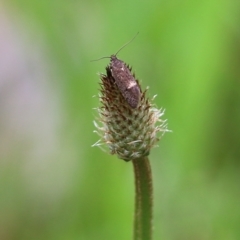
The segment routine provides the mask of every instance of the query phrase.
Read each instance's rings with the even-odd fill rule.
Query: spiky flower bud
[[[158,132],[168,132],[166,122],[159,118],[165,113],[160,109],[158,109],[153,106],[152,101],[146,95],[147,90],[142,91],[138,81],[136,80],[140,90],[140,99],[137,107],[133,108],[130,106],[119,89],[113,77],[109,65],[106,68],[106,75],[102,74],[100,76],[101,80],[100,87],[101,85],[100,101],[102,107],[98,108],[100,127],[95,121],[94,123],[97,129],[97,132],[102,138],[92,146],[98,146],[107,145],[111,154],[116,154],[121,159],[128,161],[148,156],[152,147],[156,145],[156,142],[160,139],[156,136]],[[127,66],[126,67],[131,71],[131,67]]]

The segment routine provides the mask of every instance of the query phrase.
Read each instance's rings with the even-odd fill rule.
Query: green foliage
[[[99,106],[97,97],[99,86],[97,72],[104,72],[109,59],[93,62],[89,60],[113,54],[139,31],[139,36],[129,45],[119,53],[119,58],[130,64],[144,87],[149,86],[150,95],[158,94],[156,101],[158,107],[167,108],[164,116],[168,119],[168,126],[173,132],[165,135],[157,148],[152,150],[150,158],[153,171],[155,239],[173,240],[177,239],[230,240],[240,239],[240,213],[239,164],[240,155],[239,126],[240,118],[239,17],[240,6],[237,1],[129,1],[41,1],[11,0],[1,4],[0,25],[0,92],[0,151],[0,239],[32,240],[73,239],[84,240],[131,239],[132,233],[134,194],[132,165],[90,146],[100,138],[94,132],[93,122],[96,111],[92,109]]]

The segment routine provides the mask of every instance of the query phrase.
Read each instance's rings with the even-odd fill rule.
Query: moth
[[[113,77],[118,88],[125,99],[132,109],[137,108],[138,105],[140,100],[141,94],[140,88],[135,78],[131,72],[128,66],[121,60],[117,58],[115,53],[115,55],[110,55],[110,68],[112,76]]]
[[[117,58],[117,54],[127,45],[134,40],[138,33],[129,41],[129,42],[124,45],[118,50],[116,54],[114,54],[109,57],[103,57],[99,59],[106,58],[110,58],[110,62],[109,66],[111,73],[111,75],[115,81],[116,84],[118,88],[122,95],[129,105],[130,107],[134,109],[138,107],[140,101],[141,95],[141,91],[137,81],[136,80],[134,76],[131,72],[131,70],[126,63],[121,60]]]

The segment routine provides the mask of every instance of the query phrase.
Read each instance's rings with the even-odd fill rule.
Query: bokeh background
[[[236,0],[170,1],[126,1],[44,0],[40,1],[20,0],[1,0],[0,5],[0,240],[53,240],[125,240],[132,238],[134,191],[132,165],[90,146],[100,138],[94,133],[93,121],[97,114],[94,108],[98,107],[98,73],[104,71],[109,59],[93,62],[89,60],[113,54],[139,31],[138,37],[119,53],[119,57],[132,66],[143,87],[150,87],[149,96],[157,95],[156,104],[166,109],[165,117],[172,132],[164,135],[157,148],[152,149],[151,157],[154,185],[154,239],[175,240],[235,240],[240,239],[240,56],[240,2]]]

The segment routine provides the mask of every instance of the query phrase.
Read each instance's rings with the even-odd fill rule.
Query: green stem
[[[152,177],[150,164],[148,158],[144,157],[136,160],[132,160],[134,169],[136,194],[135,197],[135,205],[134,228],[134,240],[152,240],[152,219],[153,213],[152,215],[153,198]]]

